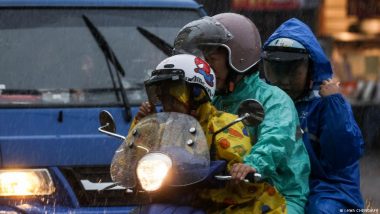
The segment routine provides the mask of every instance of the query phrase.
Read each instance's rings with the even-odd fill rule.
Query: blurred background
[[[247,16],[255,23],[260,32],[263,43],[279,25],[290,18],[295,17],[308,24],[318,38],[321,44],[332,63],[334,72],[334,78],[341,82],[342,92],[350,102],[357,121],[362,131],[366,146],[365,154],[361,161],[361,188],[367,207],[380,209],[380,106],[380,0],[196,0],[203,5],[210,16],[218,13],[227,12],[236,12]]]

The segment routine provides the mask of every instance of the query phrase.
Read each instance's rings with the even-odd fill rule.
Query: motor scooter
[[[110,169],[111,178],[116,183],[108,188],[112,188],[118,185],[126,188],[128,193],[132,195],[136,205],[143,205],[155,203],[165,203],[188,204],[196,188],[202,188],[214,185],[221,185],[225,180],[230,180],[232,176],[226,175],[226,162],[213,160],[213,156],[215,136],[236,123],[243,122],[245,126],[258,126],[263,120],[265,115],[263,107],[258,101],[250,99],[242,102],[238,111],[239,117],[214,133],[210,149],[201,126],[195,118],[189,115],[173,112],[165,112],[155,113],[145,117],[134,126],[126,137],[116,134],[115,124],[111,114],[106,111],[100,112],[99,117],[100,124],[99,131],[110,136],[123,140],[123,142],[115,152]],[[256,173],[247,176],[246,182],[258,180],[262,175]]]

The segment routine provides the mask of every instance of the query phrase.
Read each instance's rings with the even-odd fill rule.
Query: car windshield
[[[0,68],[0,105],[50,105],[54,104],[65,105],[120,105],[119,91],[115,90],[113,78],[118,89],[115,73],[111,76],[105,57],[84,21],[83,15],[89,18],[102,34],[117,57],[126,73],[122,78],[123,85],[130,103],[137,104],[147,99],[143,82],[158,63],[167,56],[138,31],[136,27],[141,27],[172,45],[176,34],[181,27],[190,21],[199,18],[199,13],[194,10],[123,9],[99,8],[94,9],[54,8],[47,8],[15,9],[9,8],[1,10],[0,17]]]

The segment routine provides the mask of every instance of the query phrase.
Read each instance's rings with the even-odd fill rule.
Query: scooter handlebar
[[[245,177],[244,181],[248,183],[251,182],[251,183],[255,182],[260,181],[262,176],[260,175],[262,174],[256,173],[250,173]],[[232,176],[228,175],[214,175],[215,179],[222,181],[232,180]]]

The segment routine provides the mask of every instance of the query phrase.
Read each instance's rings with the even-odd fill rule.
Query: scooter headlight
[[[56,191],[49,173],[47,169],[14,169],[12,170],[0,170],[0,196],[28,196],[45,195],[49,195]]]
[[[172,166],[172,161],[167,155],[160,153],[150,153],[141,158],[138,163],[137,168],[137,175],[141,185],[144,190],[149,191],[154,191],[159,189],[167,175]]]

